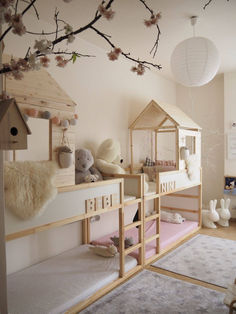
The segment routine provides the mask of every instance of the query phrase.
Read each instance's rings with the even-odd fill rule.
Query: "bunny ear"
[[[223,199],[222,198],[220,202],[221,204],[221,205],[222,210],[225,206],[225,200]]]
[[[230,199],[228,199],[227,198],[225,207],[228,208],[229,208],[230,203]]]
[[[214,209],[216,209],[217,202],[217,198],[216,200],[215,198],[214,202],[213,206],[214,204]]]
[[[213,210],[214,207],[213,200],[210,200],[209,204],[210,210]]]

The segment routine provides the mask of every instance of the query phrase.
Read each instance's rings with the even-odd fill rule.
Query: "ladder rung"
[[[159,238],[159,234],[156,234],[150,237],[145,239],[145,243],[148,243],[155,239]]]
[[[141,221],[136,221],[138,222],[131,223],[125,226],[124,227],[125,232],[126,231],[136,227],[136,226],[140,226],[142,224]]]
[[[148,222],[157,218],[159,218],[159,214],[156,214],[149,216],[145,218],[145,222]]]
[[[125,250],[124,254],[127,255],[134,251],[135,250],[140,248],[142,244],[140,243],[137,244],[132,246],[126,249]]]

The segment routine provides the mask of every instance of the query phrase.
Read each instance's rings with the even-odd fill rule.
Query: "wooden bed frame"
[[[180,197],[189,198],[198,198],[199,202],[199,227],[193,232],[187,234],[184,238],[188,237],[199,230],[201,222],[200,215],[201,205],[201,184],[198,185],[199,195],[179,194],[174,194],[189,187],[188,186],[168,193],[159,193],[160,184],[157,184],[156,194],[145,196],[143,187],[144,181],[144,174],[128,175],[113,175],[113,179],[92,183],[87,183],[74,186],[63,187],[58,189],[59,194],[63,193],[74,192],[76,193],[88,191],[91,199],[98,194],[93,194],[96,189],[102,189],[99,196],[106,196],[108,187],[112,185],[119,185],[119,202],[115,205],[91,211],[86,207],[87,199],[82,200],[84,203],[84,213],[63,219],[57,220],[55,216],[55,222],[50,222],[43,225],[38,225],[28,229],[6,235],[6,241],[8,241],[29,235],[38,232],[64,225],[77,221],[83,221],[83,244],[90,243],[90,220],[93,216],[107,213],[115,210],[119,210],[119,239],[120,265],[119,278],[96,292],[92,296],[69,309],[66,313],[75,313],[83,309],[125,281],[164,254],[183,240],[183,237],[160,252],[160,242],[159,231],[160,219],[161,197],[168,195],[173,198],[175,196],[179,199]],[[125,249],[124,245],[125,231],[138,226],[139,240],[137,244]],[[125,256],[138,249],[139,250],[138,265],[128,272],[124,271],[124,262]],[[128,210],[128,206],[138,204],[138,221],[124,225],[124,219],[125,211]],[[156,234],[149,238],[146,238],[144,228],[146,222],[152,220],[156,220]],[[150,258],[145,259],[145,244],[156,239],[156,254]],[[155,207],[155,214],[145,217],[145,202],[148,200],[154,200]],[[133,194],[136,198],[130,201],[124,202],[124,193]],[[192,211],[191,209],[185,211]]]

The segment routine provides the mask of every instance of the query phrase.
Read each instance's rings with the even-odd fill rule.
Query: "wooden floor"
[[[210,284],[207,283],[202,281],[190,278],[186,276],[181,275],[168,271],[156,267],[148,266],[147,265],[147,269],[148,269],[155,272],[181,280],[188,282],[206,287],[210,289],[222,292],[225,292],[226,289],[223,288],[216,285]],[[224,227],[220,227],[220,226],[216,229],[212,229],[202,228],[198,233],[207,235],[211,236],[224,238],[236,241],[236,222],[234,221],[235,222],[230,222],[230,226],[226,228]]]

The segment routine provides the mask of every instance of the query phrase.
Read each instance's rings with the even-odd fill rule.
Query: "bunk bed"
[[[100,296],[122,282],[141,269],[141,264],[142,260],[138,261],[134,258],[125,253],[124,242],[122,230],[125,228],[124,223],[124,209],[123,202],[124,196],[123,179],[117,177],[117,179],[60,188],[59,193],[55,200],[50,203],[46,211],[39,217],[23,222],[16,218],[7,211],[6,222],[6,240],[12,240],[33,233],[55,227],[62,226],[75,221],[83,221],[84,244],[15,273],[8,275],[8,304],[10,313],[63,313],[68,310],[71,313],[75,313],[83,308]],[[87,233],[88,229],[88,222],[92,216],[105,214],[115,210],[119,210],[119,225],[120,249],[118,254],[113,258],[107,258],[95,255],[89,248]],[[92,208],[87,206],[87,200],[95,199],[101,197],[106,199],[116,194],[116,203],[102,206],[104,208]],[[130,203],[139,202],[139,200],[128,197]],[[140,257],[143,253],[140,249]]]
[[[199,230],[201,226],[202,181],[201,170],[201,128],[176,106],[164,104],[160,104],[152,100],[129,127],[130,131],[130,140],[131,164],[129,168],[131,175],[138,172],[153,173],[152,178],[149,175],[148,191],[144,192],[142,197],[143,215],[143,226],[144,264],[147,265],[186,238]],[[147,164],[144,168],[142,160],[135,160],[134,139],[134,132],[151,132],[150,149],[151,155],[147,158],[151,165]],[[173,150],[173,161],[166,162],[158,160],[158,156],[162,153],[158,150],[158,134],[164,135],[169,133],[174,134],[175,138]],[[180,225],[161,221],[160,216],[161,210],[180,213],[187,220]],[[100,238],[91,243],[103,244],[107,245],[111,243],[110,238],[119,234],[115,231]],[[187,167],[190,163],[181,151],[186,150],[186,148],[195,160],[193,170]],[[125,231],[125,237],[132,237],[135,244],[137,241],[137,230],[133,228]],[[123,176],[127,187],[128,183],[128,175]],[[133,251],[130,255],[136,257],[137,252]],[[152,203],[151,214],[150,214],[150,202]]]

